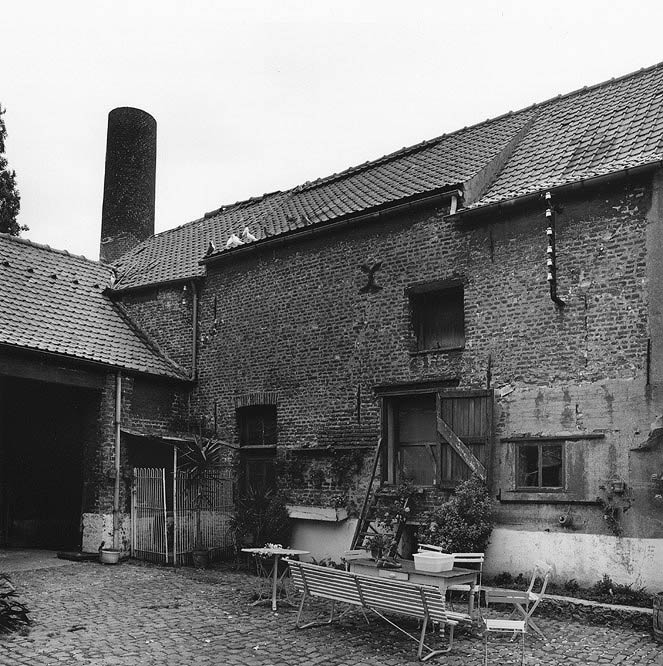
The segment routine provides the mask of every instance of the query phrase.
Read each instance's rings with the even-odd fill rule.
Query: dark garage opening
[[[81,541],[80,525],[83,495],[83,474],[86,443],[93,441],[99,407],[100,393],[94,390],[30,380],[0,377],[0,545],[12,547],[33,547],[59,549],[79,549]]]

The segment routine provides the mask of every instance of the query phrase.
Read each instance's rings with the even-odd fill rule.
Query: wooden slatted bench
[[[452,648],[454,629],[458,622],[450,618],[446,611],[445,600],[438,588],[385,578],[371,577],[331,568],[286,559],[289,565],[293,583],[302,595],[296,622],[297,628],[301,629],[333,622],[336,603],[350,604],[371,611],[416,642],[418,646],[417,657],[423,661],[437,655],[449,652]],[[325,622],[309,622],[301,625],[301,617],[307,597],[317,597],[331,601],[330,619]],[[445,626],[449,626],[448,643],[446,649],[434,649],[425,644],[424,639],[429,621],[441,624],[443,633]],[[387,617],[384,613],[390,613],[422,619],[422,626],[419,638],[411,634]],[[424,657],[424,649],[428,651]]]

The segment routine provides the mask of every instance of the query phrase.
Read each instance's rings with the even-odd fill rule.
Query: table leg
[[[274,561],[273,575],[272,598],[272,610],[275,611],[277,610],[277,595],[278,573],[278,564],[280,555],[276,554]]]
[[[475,584],[473,581],[470,585],[468,604],[468,613],[471,618],[475,617],[474,616],[474,604]]]

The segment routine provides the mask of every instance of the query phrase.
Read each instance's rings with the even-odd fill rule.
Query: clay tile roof
[[[182,379],[186,378],[185,372],[164,356],[156,347],[133,323],[122,308],[109,299],[106,291],[113,271],[108,266],[22,239],[0,234],[0,344],[28,350],[46,352],[133,371]]]
[[[205,268],[198,263],[214,243],[213,257],[226,251],[225,244],[232,233],[239,236],[245,227],[260,240],[368,212],[458,187],[466,192],[465,210],[472,210],[547,189],[636,166],[651,164],[663,159],[663,63],[623,77],[593,86],[424,142],[342,172],[304,184],[284,192],[276,192],[226,206],[178,228],[155,235],[125,255],[116,265],[119,276],[117,290],[128,289],[159,283],[191,279],[202,275]]]
[[[538,105],[539,112],[531,127],[519,143],[497,177],[473,207],[481,207],[579,181],[657,162],[663,159],[663,63],[589,88],[582,89]]]

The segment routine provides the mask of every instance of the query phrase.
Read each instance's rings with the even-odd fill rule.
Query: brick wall
[[[201,290],[199,316],[199,380],[192,396],[191,412],[216,427],[219,436],[236,442],[235,396],[273,391],[278,395],[279,447],[312,447],[375,443],[380,433],[380,405],[373,388],[380,385],[444,380],[468,388],[485,388],[489,370],[497,393],[495,457],[491,475],[496,493],[513,491],[512,444],[499,442],[499,437],[603,430],[603,439],[578,445],[568,461],[577,487],[557,501],[584,502],[595,500],[596,484],[604,473],[629,477],[629,445],[645,436],[661,401],[646,385],[650,289],[646,261],[652,242],[660,241],[660,220],[648,219],[652,189],[648,178],[596,190],[584,189],[578,194],[556,197],[559,296],[568,304],[561,310],[550,300],[545,268],[546,244],[544,206],[512,208],[508,214],[447,222],[441,209],[413,212],[324,234],[212,265]],[[465,348],[459,352],[417,353],[408,295],[411,286],[440,280],[461,280],[465,296]],[[128,302],[133,314],[180,363],[186,359],[190,327],[189,295],[172,288]],[[524,499],[544,501],[535,514],[503,502],[499,516],[504,522],[527,522],[536,530],[557,517],[561,507],[542,496]],[[588,516],[584,530],[605,531],[596,506],[578,504]],[[362,291],[368,280],[360,266],[383,262],[375,274],[379,291]],[[328,470],[332,461],[320,453],[306,462],[304,479],[315,466]],[[353,499],[361,501],[368,467],[365,463],[363,479],[348,482]],[[627,529],[644,529],[635,510],[624,517]],[[306,481],[295,493],[304,498],[312,490]]]
[[[160,347],[167,356],[185,369],[191,369],[192,331],[192,307],[193,297],[190,283],[181,285],[166,286],[122,294],[122,302],[132,317],[141,327]]]

